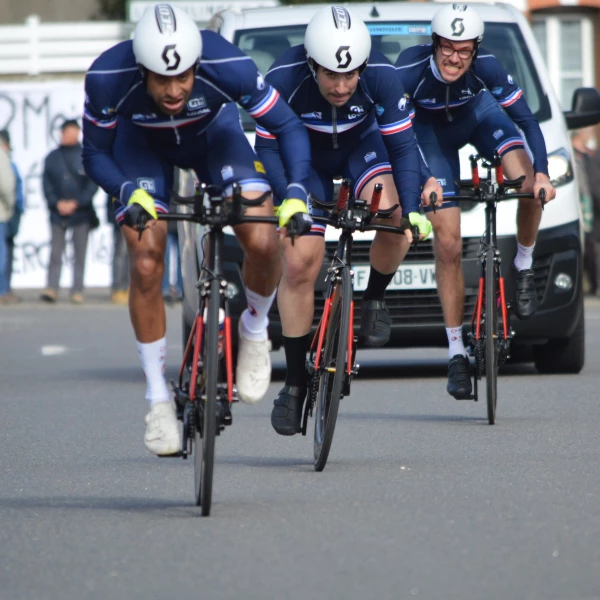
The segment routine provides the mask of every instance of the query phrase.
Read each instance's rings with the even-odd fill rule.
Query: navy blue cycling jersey
[[[144,129],[149,146],[158,149],[163,156],[169,156],[169,148],[173,148],[173,155],[181,153],[182,148],[189,147],[193,153],[199,135],[203,134],[216,118],[224,104],[237,101],[259,123],[278,137],[283,161],[289,174],[288,196],[306,201],[310,162],[310,150],[306,133],[302,123],[281,98],[279,93],[264,80],[252,59],[215,32],[201,31],[203,49],[192,92],[184,110],[176,116],[169,116],[161,112],[145,88],[144,78],[135,60],[131,41],[122,42],[106,51],[95,61],[86,75],[85,90],[83,159],[86,171],[105,191],[125,205],[137,186],[125,177],[111,153],[115,139],[118,119],[123,118]]]
[[[304,47],[300,44],[285,52],[273,65],[265,78],[281,95],[300,118],[308,131],[311,147],[315,151],[332,151],[358,147],[364,137],[374,129],[379,129],[387,149],[395,183],[405,213],[417,211],[420,203],[420,169],[419,156],[411,123],[412,108],[404,97],[404,91],[392,65],[383,54],[375,50],[371,52],[366,69],[361,73],[356,91],[344,107],[334,107],[320,93],[316,80],[307,63]],[[282,198],[288,178],[280,157],[281,147],[270,128],[260,123],[257,127],[256,149],[265,166],[276,197]]]
[[[431,44],[413,46],[402,52],[396,62],[396,68],[406,93],[414,106],[416,117],[420,122],[433,124],[451,119],[455,122],[468,121],[473,113],[472,103],[477,101],[478,94],[491,93],[510,118],[521,130],[533,155],[534,167],[535,172],[548,174],[548,164],[546,146],[540,127],[528,106],[521,90],[495,57],[483,48],[480,49],[470,69],[458,81],[449,84],[444,81],[438,70],[433,57],[433,48]]]

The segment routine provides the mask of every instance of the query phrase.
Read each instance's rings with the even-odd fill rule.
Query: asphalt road
[[[587,301],[587,366],[579,376],[538,376],[529,364],[502,373],[497,426],[487,426],[485,403],[457,402],[445,394],[445,351],[369,351],[360,356],[361,370],[349,398],[343,400],[329,463],[322,474],[312,471],[312,438],[282,438],[273,433],[269,420],[271,399],[282,384],[282,353],[275,353],[275,378],[268,399],[256,406],[235,405],[233,426],[217,440],[212,514],[203,519],[193,502],[193,467],[191,461],[154,458],[143,447],[145,403],[143,378],[126,309],[109,305],[103,295],[78,308],[64,303],[51,308],[34,302],[0,308],[0,598],[4,600],[201,598],[211,599],[468,599],[587,600],[600,598],[600,401],[600,301]],[[180,353],[180,314],[174,307],[169,310],[169,372],[174,374]]]

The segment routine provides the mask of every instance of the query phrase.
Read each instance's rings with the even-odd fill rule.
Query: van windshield
[[[524,95],[531,110],[538,122],[542,122],[551,118],[550,106],[539,80],[527,46],[517,25],[513,23],[502,23],[488,22],[485,26],[484,48],[495,56],[523,91]],[[292,46],[302,44],[306,25],[296,26],[260,28],[237,31],[234,43],[243,51],[253,58],[261,72],[265,74],[276,59],[286,50]],[[393,64],[403,50],[415,45],[429,43],[431,39],[430,23],[407,22],[366,22],[372,37],[373,47],[381,51]],[[245,112],[241,111],[245,129],[254,130],[254,122]]]

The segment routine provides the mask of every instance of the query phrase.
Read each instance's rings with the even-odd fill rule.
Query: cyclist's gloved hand
[[[154,219],[158,219],[154,198],[143,189],[137,188],[132,194],[129,200],[124,216],[124,223],[135,229],[142,228],[150,218]]]
[[[412,212],[408,214],[408,218],[412,226],[417,227],[419,231],[420,236],[419,236],[422,240],[426,240],[432,232],[432,225],[430,221],[423,215],[417,212]]]
[[[279,219],[279,224],[280,228],[287,227],[291,234],[301,236],[310,232],[312,224],[312,219],[308,213],[308,209],[306,203],[299,199],[290,198],[285,200],[279,207],[276,214]]]

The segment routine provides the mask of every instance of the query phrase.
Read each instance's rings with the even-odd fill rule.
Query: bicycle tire
[[[490,425],[495,424],[497,403],[497,385],[499,350],[498,313],[497,301],[498,293],[498,285],[496,274],[496,265],[494,259],[494,252],[491,248],[486,251],[485,309],[485,362],[487,407],[488,421]]]
[[[214,465],[214,455],[216,428],[216,409],[218,382],[219,364],[220,359],[218,353],[220,296],[219,283],[218,279],[212,279],[210,287],[210,294],[205,303],[206,319],[204,331],[203,370],[204,385],[202,407],[197,410],[198,416],[195,431],[194,471],[196,504],[200,506],[202,516],[208,516],[210,512],[212,499],[212,488]]]
[[[347,370],[347,356],[350,314],[352,291],[349,268],[342,268],[341,273],[341,280],[336,281],[330,288],[332,303],[326,329],[321,356],[320,370],[314,375],[319,377],[319,383],[316,395],[314,442],[314,469],[319,472],[323,470],[328,458],[335,429],[340,400],[342,396],[343,385]]]

